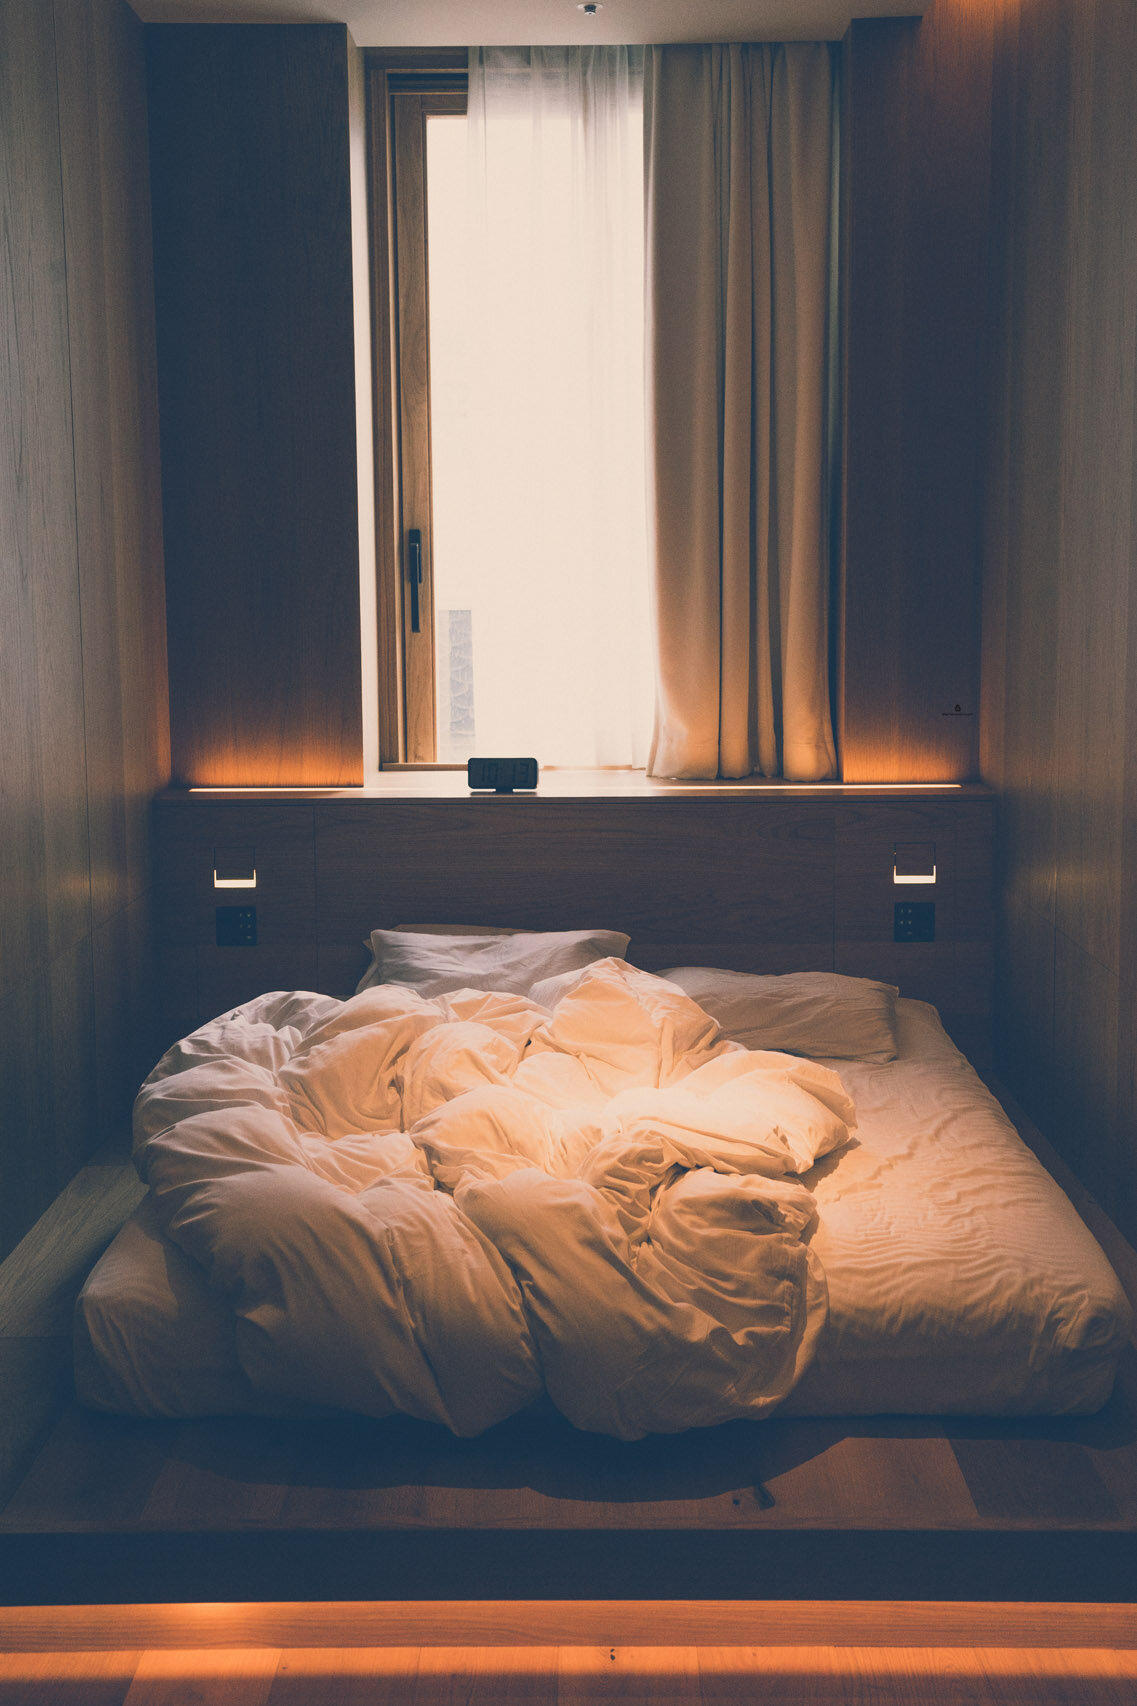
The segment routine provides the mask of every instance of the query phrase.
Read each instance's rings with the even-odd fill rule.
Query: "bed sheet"
[[[813,1361],[778,1413],[801,1415],[943,1414],[999,1415],[1089,1413],[1105,1403],[1132,1326],[1130,1307],[1106,1257],[1066,1197],[1021,1140],[927,1004],[902,999],[897,1005],[899,1058],[887,1063],[832,1061],[857,1106],[857,1144],[823,1160],[802,1178],[817,1200],[818,1220],[811,1242],[828,1282],[829,1312]],[[233,1316],[193,1262],[165,1237],[146,1199],[93,1270],[76,1306],[76,1385],[81,1401],[96,1409],[162,1417],[256,1412],[268,1407],[246,1378],[237,1357]]]

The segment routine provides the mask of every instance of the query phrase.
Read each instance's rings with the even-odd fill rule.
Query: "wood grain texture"
[[[347,33],[344,26],[151,26],[147,37],[174,775],[185,783],[350,784],[362,781],[358,512],[349,150]]]
[[[151,1053],[152,980],[148,947],[149,796],[168,779],[160,521],[142,28],[124,0],[81,0],[53,5],[16,2],[0,14],[0,193],[3,233],[0,447],[0,786],[4,809],[0,910],[0,1074],[5,1142],[0,1160],[0,1253],[8,1251],[122,1113],[137,1082],[138,1059]]]
[[[716,809],[704,801],[659,800],[646,810],[634,804],[493,796],[448,802],[328,803],[316,809],[316,854],[320,883],[319,926],[321,940],[352,941],[380,924],[460,920],[546,929],[592,926],[624,929],[638,941],[759,941],[800,943],[831,940],[833,897],[832,811],[784,802],[774,812],[748,812],[741,801]]]
[[[985,547],[984,774],[1004,790],[998,982],[999,1066],[1025,1104],[1130,1233],[1137,1229],[1137,1092],[1133,1068],[1137,1003],[1137,903],[1132,876],[1137,852],[1137,605],[1137,188],[1132,171],[1137,125],[1132,99],[1132,68],[1137,58],[1137,13],[1104,0],[1069,8],[1050,0],[1018,0],[1000,9],[996,77],[993,393]]]
[[[718,798],[331,798],[289,802],[170,794],[155,805],[165,1041],[267,988],[309,987],[345,998],[366,969],[368,932],[401,924],[458,922],[553,930],[594,926],[628,931],[630,960],[650,971],[696,962],[760,972],[829,968],[897,983],[902,992],[939,1005],[950,1032],[981,1067],[990,1063],[994,797],[980,794],[882,799],[732,795]],[[258,947],[233,950],[214,946],[214,907],[230,897],[211,888],[216,845],[255,848],[259,887],[245,897],[258,908]],[[898,897],[935,899],[938,937],[933,943],[893,943],[893,907]],[[935,842],[937,885],[897,889],[892,880],[894,845]]]
[[[316,928],[316,879],[313,807],[309,804],[277,804],[269,801],[251,808],[202,802],[185,810],[156,808],[155,855],[158,866],[158,893],[163,919],[162,943],[167,946],[213,945],[215,938],[215,908],[220,904],[251,904],[257,907],[258,944],[271,947],[284,942],[313,942]],[[227,849],[245,848],[256,863],[257,888],[247,892],[214,889],[215,859]]]
[[[195,1647],[177,1655],[125,1649],[91,1654],[13,1654],[0,1661],[0,1701],[84,1706],[156,1706],[160,1702],[197,1702],[199,1706],[313,1706],[517,1706],[577,1706],[580,1701],[639,1702],[643,1706],[761,1701],[777,1706],[856,1706],[867,1700],[883,1706],[1058,1706],[1077,1700],[1083,1706],[1128,1706],[1137,1672],[1132,1655],[1107,1649],[1043,1650],[987,1646],[975,1649],[907,1648],[893,1643],[876,1647],[663,1647],[656,1645],[521,1650],[476,1648],[320,1649],[234,1653]],[[666,1612],[660,1607],[654,1637],[658,1641]]]
[[[122,1706],[141,1654],[121,1648],[103,1653],[67,1654],[23,1654],[7,1657],[0,1667],[0,1702],[31,1706],[38,1701],[69,1706]]]
[[[75,1171],[99,1134],[95,1110],[95,1022],[89,937],[0,1000],[0,1106],[4,1132],[3,1191],[0,1195],[0,1251],[8,1253]]]
[[[374,424],[374,483],[376,499],[376,573],[377,581],[379,755],[381,764],[400,762],[405,752],[405,710],[402,683],[402,589],[400,566],[402,528],[398,481],[398,409],[394,239],[395,233],[393,163],[390,134],[388,73],[384,66],[370,65],[367,70],[370,218]]]
[[[164,1041],[159,1024],[155,985],[157,968],[154,935],[153,894],[147,889],[122,910],[97,926],[91,939],[94,994],[95,1077],[95,1112],[102,1135],[128,1128],[133,1100],[142,1079],[149,1071]]]
[[[197,1650],[145,1652],[141,1654],[123,1706],[185,1706],[188,1695],[197,1706],[266,1706],[280,1655],[272,1649],[248,1649],[240,1653]]]
[[[0,15],[0,196],[4,251],[0,385],[0,599],[3,668],[0,672],[0,768],[4,805],[4,860],[0,896],[0,989],[10,990],[90,932],[90,896],[83,744],[82,659],[76,555],[76,523],[58,103],[52,10],[29,0],[17,0]]]
[[[0,1339],[0,1498],[6,1498],[25,1475],[61,1407],[70,1400],[73,1388],[69,1336],[33,1336]]]
[[[1044,1650],[1108,1649],[1119,1652],[1137,1649],[1137,1612],[1132,1604],[1101,1602],[1019,1602],[880,1600],[739,1600],[603,1601],[582,1600],[348,1601],[263,1602],[184,1606],[153,1604],[0,1607],[0,1653],[27,1656],[36,1653],[95,1653],[128,1644],[145,1649],[275,1647],[294,1657],[296,1675],[328,1669],[322,1654],[337,1653],[344,1668],[379,1669],[378,1654],[390,1652],[396,1664],[419,1647],[649,1646],[658,1638],[663,1617],[673,1642],[701,1647],[795,1649],[809,1646],[918,1649],[986,1646]]]
[[[394,564],[404,589],[407,575],[406,533],[411,527],[420,530],[422,583],[419,589],[419,628],[412,626],[412,599],[404,590],[402,634],[405,748],[398,756],[409,762],[433,762],[437,757],[433,576],[433,523],[430,415],[430,353],[427,261],[427,200],[426,121],[432,98],[421,93],[403,91],[391,97],[391,131],[394,154],[394,194],[398,352],[400,510],[402,515],[402,533]]]
[[[141,35],[124,8],[82,2],[55,6],[68,288],[67,292],[83,665],[81,675],[93,918],[96,926],[122,911],[149,887],[149,798],[169,772],[160,496],[156,450],[158,426],[146,136],[145,70]]]
[[[0,1266],[0,1338],[69,1338],[74,1300],[89,1270],[142,1198],[145,1189],[131,1165],[113,1167],[87,1166],[80,1171]]]
[[[842,773],[846,780],[963,779],[977,772],[980,464],[984,418],[986,263],[994,13],[987,0],[939,0],[925,18],[855,21],[845,39],[844,254],[846,285],[841,687]],[[968,716],[944,716],[958,704]]]
[[[292,1699],[316,1645],[357,1649],[340,1662],[355,1680],[381,1681],[405,1662],[397,1656],[421,1647],[413,1663],[435,1689],[452,1664],[451,1646],[484,1646],[482,1675],[520,1677],[542,1668],[540,1648],[572,1644],[566,1675],[591,1675],[585,1648],[652,1643],[664,1630],[675,1647],[720,1644],[795,1649],[808,1644],[956,1648],[998,1642],[1051,1650],[1137,1647],[1134,1605],[1107,1595],[1132,1576],[1095,1562],[1107,1548],[1116,1566],[1137,1528],[1137,1377],[1128,1369],[1098,1417],[968,1420],[774,1418],[625,1443],[576,1431],[556,1417],[519,1416],[473,1440],[399,1417],[257,1418],[148,1422],[81,1412],[66,1394],[66,1341],[40,1335],[54,1327],[98,1227],[103,1233],[130,1209],[127,1166],[91,1168],[0,1269],[0,1558],[33,1568],[53,1534],[70,1560],[87,1540],[94,1545],[100,1597],[125,1605],[105,1608],[85,1598],[72,1605],[0,1608],[0,1654],[132,1648],[166,1652],[153,1678],[169,1678],[190,1648],[236,1648],[259,1676],[257,1651],[289,1649]],[[954,1601],[961,1585],[976,1585],[975,1564],[992,1549],[1011,1547],[1011,1571],[1021,1587],[1036,1581],[1040,1559],[1073,1557],[1087,1604],[1008,1602],[1005,1564],[999,1605]],[[675,1581],[689,1582],[666,1607],[627,1592],[648,1577],[619,1574],[598,1598],[596,1561],[643,1541],[647,1558],[665,1552]],[[491,1588],[504,1540],[530,1593],[564,1576],[557,1559],[592,1545],[592,1572],[581,1565],[574,1598],[509,1599]],[[281,1551],[309,1558],[322,1603],[262,1592]],[[1074,1197],[1132,1285],[1137,1255],[1080,1191]],[[971,1537],[971,1576],[945,1574],[937,1553]],[[341,1602],[374,1582],[377,1542],[392,1601]],[[906,1591],[937,1582],[923,1604],[896,1600],[894,1556]],[[716,1589],[703,1571],[729,1549],[731,1563]],[[471,1599],[457,1597],[453,1584],[456,1551]],[[624,1685],[637,1673],[632,1658],[610,1675]],[[1044,1160],[1055,1161],[1039,1133],[1026,1128]],[[804,1545],[815,1563],[805,1571],[795,1557]],[[765,1593],[746,1590],[757,1566]],[[130,1571],[129,1546],[147,1559]]]

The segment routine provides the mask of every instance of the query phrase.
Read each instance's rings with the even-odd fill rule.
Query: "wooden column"
[[[845,781],[961,781],[977,774],[981,468],[985,414],[986,245],[989,194],[993,13],[989,0],[939,0],[924,18],[854,21],[844,41],[843,266],[843,485],[838,722]]]
[[[355,363],[349,137],[349,40],[345,26],[160,26],[147,29],[174,777],[191,784],[352,785],[363,777]]]

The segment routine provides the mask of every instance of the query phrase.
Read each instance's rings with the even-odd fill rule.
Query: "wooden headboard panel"
[[[753,790],[643,795],[413,798],[335,794],[316,798],[166,793],[156,805],[157,888],[167,1042],[216,1013],[268,988],[307,987],[342,996],[351,992],[367,961],[362,940],[372,928],[409,923],[473,923],[546,929],[604,926],[631,934],[630,959],[651,970],[686,962],[751,970],[832,969],[896,982],[903,993],[935,1001],[953,1035],[979,1065],[990,1053],[994,797],[983,789],[901,795]],[[215,908],[235,904],[256,906],[257,946],[217,947]],[[893,847],[934,843],[935,886],[893,883]],[[935,941],[895,943],[896,901],[935,900]],[[256,863],[256,891],[215,890],[214,869]]]

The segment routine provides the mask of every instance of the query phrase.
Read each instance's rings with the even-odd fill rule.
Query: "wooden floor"
[[[360,1706],[594,1706],[600,1701],[639,1706],[733,1706],[752,1701],[778,1706],[1093,1706],[1131,1706],[1137,1695],[1137,1654],[1104,1650],[907,1649],[691,1647],[570,1648],[130,1650],[91,1653],[0,1655],[0,1704],[41,1702],[64,1706]]]
[[[519,1418],[471,1442],[413,1421],[221,1419],[167,1424],[88,1414],[70,1396],[68,1322],[74,1295],[94,1257],[138,1199],[139,1188],[123,1157],[108,1153],[82,1172],[0,1271],[0,1362],[6,1382],[0,1420],[0,1604],[175,1600],[627,1598],[797,1598],[1137,1600],[1137,1360],[1131,1350],[1112,1401],[1097,1417],[1004,1423],[964,1419],[770,1420],[627,1444],[576,1432],[556,1418]],[[1137,1281],[1137,1257],[1068,1175],[1062,1179],[1129,1285]]]
[[[1137,1689],[1137,1362],[1131,1355],[1107,1410],[1083,1421],[772,1421],[629,1445],[576,1434],[554,1420],[514,1422],[473,1443],[409,1423],[251,1421],[158,1424],[91,1416],[76,1407],[70,1388],[69,1314],[81,1279],[141,1193],[122,1151],[109,1150],[79,1175],[0,1272],[0,1702],[36,1706],[464,1706],[769,1702],[781,1706],[1133,1706]],[[1018,1120],[1099,1237],[1133,1296],[1137,1291],[1137,1258],[1028,1125]],[[304,1603],[248,1604],[276,1586]]]

